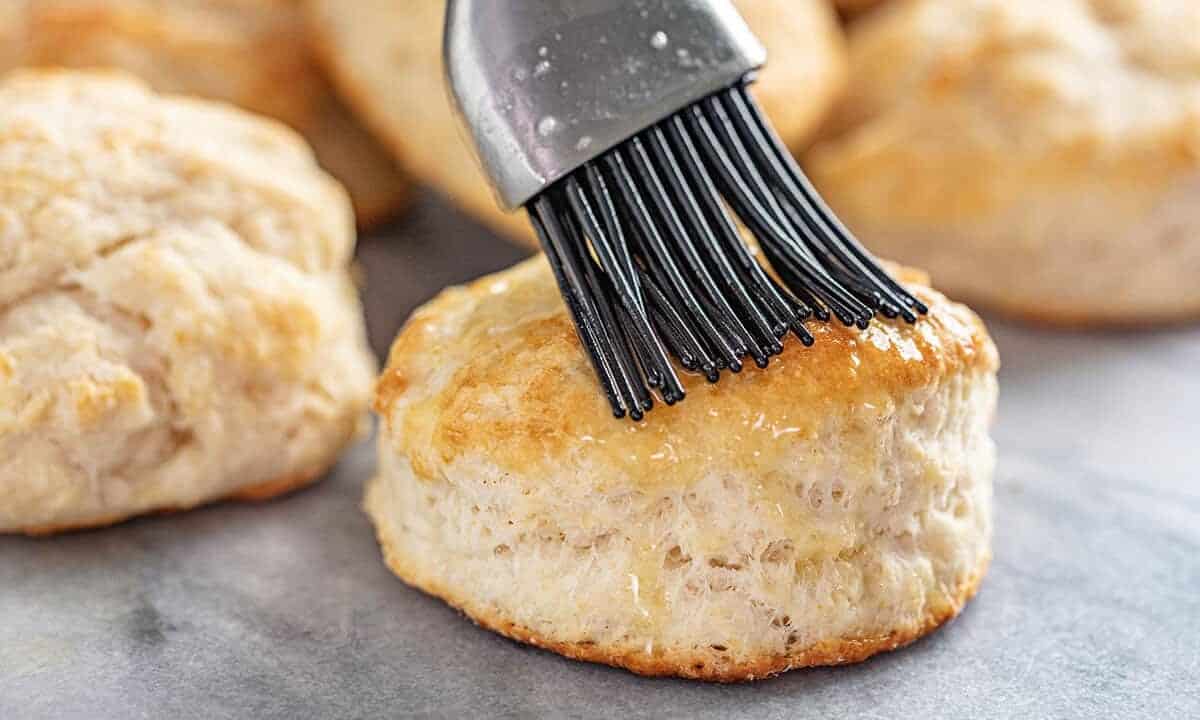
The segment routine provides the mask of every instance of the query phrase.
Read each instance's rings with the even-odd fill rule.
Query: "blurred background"
[[[690,716],[725,716],[749,706],[783,718],[801,697],[820,715],[862,700],[937,717],[1157,717],[1200,712],[1200,482],[1199,332],[1187,322],[1200,316],[1200,4],[1193,0],[735,0],[771,55],[755,92],[786,141],[838,212],[880,254],[929,269],[937,286],[983,312],[1002,355],[995,564],[982,593],[950,632],[853,670],[796,673],[761,688],[721,690],[646,681],[524,650],[477,630],[386,575],[357,505],[362,479],[372,471],[369,447],[358,448],[333,478],[295,499],[254,510],[220,507],[176,517],[171,533],[154,519],[42,545],[0,544],[0,577],[48,596],[87,566],[102,568],[133,552],[192,574],[256,611],[210,601],[184,655],[123,659],[106,697],[152,712],[165,695],[152,679],[192,673],[196,683],[172,693],[236,713],[247,693],[275,693],[282,707],[303,714],[390,707],[388,687],[431,713],[451,701],[465,715],[494,709],[555,715],[592,703],[617,703],[631,717],[671,707]],[[116,67],[135,73],[159,89],[225,100],[289,124],[309,140],[324,167],[345,184],[356,208],[368,325],[373,348],[382,355],[411,311],[445,287],[506,267],[534,251],[525,218],[498,212],[449,109],[439,64],[443,0],[0,0],[0,72],[20,66]],[[85,716],[87,689],[64,690],[66,679],[0,669],[0,705],[57,687],[70,716]],[[248,579],[263,538],[298,551],[273,559],[302,596],[328,598],[310,603]],[[77,616],[84,667],[103,667],[112,653],[103,622]],[[177,537],[221,528],[225,545],[246,555],[226,568]],[[571,686],[566,694],[505,668],[515,653],[539,675]],[[0,615],[31,623],[62,620],[0,601]],[[371,639],[339,635],[350,612],[379,631]],[[636,682],[647,704],[613,698]],[[333,633],[353,654],[313,641]]]
[[[836,211],[879,255],[925,268],[941,290],[978,308],[1041,325],[1075,328],[1159,326],[1200,316],[1200,94],[1200,3],[1184,0],[734,0],[771,58],[754,88],[761,105]],[[441,73],[442,0],[6,0],[0,4],[0,71],[22,66],[114,67],[135,73],[160,90],[229,101],[292,126],[309,140],[321,164],[346,186],[355,205],[371,292],[386,293],[396,314],[390,323],[373,307],[373,343],[380,348],[414,304],[439,287],[504,266],[536,243],[522,213],[505,215],[498,210],[450,108]],[[537,67],[513,69],[537,77]],[[673,48],[686,63],[687,48]]]

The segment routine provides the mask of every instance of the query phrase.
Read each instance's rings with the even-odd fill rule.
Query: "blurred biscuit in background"
[[[531,245],[536,243],[524,213],[505,214],[500,211],[452,111],[443,79],[441,52],[444,0],[308,0],[312,28],[335,80],[349,104],[356,108],[370,127],[393,149],[404,168],[446,195],[471,214],[512,239]],[[740,0],[736,3],[770,51],[770,63],[756,87],[756,94],[770,114],[782,136],[794,148],[802,148],[844,84],[844,43],[834,12],[825,0]]]
[[[0,9],[0,73],[17,66],[115,67],[137,74],[157,90],[226,101],[282,121],[305,134],[313,145],[320,161],[338,176],[350,191],[360,225],[371,225],[398,211],[406,202],[410,189],[391,157],[361,128],[331,92],[314,59],[299,4],[294,0],[7,0]]]
[[[102,525],[147,512],[191,507],[222,498],[264,499],[317,480],[366,426],[366,408],[375,370],[349,268],[354,248],[353,215],[345,191],[319,168],[303,139],[285,126],[221,103],[156,94],[124,72],[20,71],[0,82],[0,532],[39,533]]]
[[[951,295],[1012,314],[1060,324],[1138,324],[1200,316],[1200,125],[1200,3],[1184,0],[910,0],[888,4],[850,27],[851,86],[838,112],[806,159],[806,169],[834,208],[875,252],[930,269],[935,281]]]

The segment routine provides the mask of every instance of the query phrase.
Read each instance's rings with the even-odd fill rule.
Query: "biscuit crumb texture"
[[[451,289],[417,312],[398,338],[377,389],[380,469],[365,498],[388,564],[403,580],[460,608],[482,626],[568,656],[625,667],[635,672],[723,681],[754,680],[797,667],[854,662],[912,641],[956,615],[976,589],[989,560],[994,449],[988,434],[997,396],[995,349],[975,314],[924,286],[916,274],[903,275],[933,311],[914,326],[879,321],[866,333],[818,323],[813,349],[792,341],[766,372],[750,368],[715,385],[687,376],[688,399],[673,407],[657,407],[643,423],[614,420],[598,390],[543,259],[538,258],[464,288]]]
[[[831,205],[875,252],[929,269],[936,283],[954,296],[1015,315],[1066,325],[1131,325],[1200,317],[1200,155],[1200,3],[1186,0],[915,0],[886,4],[850,27],[850,88],[824,136],[806,157],[806,169]]]
[[[41,531],[96,525],[155,510],[186,508],[227,496],[265,497],[319,477],[360,430],[374,371],[348,266],[353,246],[353,218],[344,191],[318,169],[307,146],[291,130],[222,105],[154,94],[126,75],[33,71],[13,74],[0,85],[0,532]]]

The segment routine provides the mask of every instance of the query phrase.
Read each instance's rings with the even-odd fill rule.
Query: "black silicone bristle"
[[[563,178],[534,199],[527,208],[613,415],[639,420],[654,406],[654,392],[669,406],[685,398],[685,389],[672,361],[717,383],[722,370],[740,371],[747,358],[763,369],[783,350],[784,335],[791,331],[807,347],[816,340],[804,323],[813,320],[866,329],[876,315],[913,322],[928,309],[885,271],[824,204],[743,85],[715,94],[648,129]],[[757,240],[757,255],[742,236],[739,220]]]

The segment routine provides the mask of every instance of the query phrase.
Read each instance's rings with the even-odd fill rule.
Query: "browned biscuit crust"
[[[895,332],[916,344],[919,360],[901,360],[888,343],[864,342],[859,330],[823,323],[810,327],[818,341],[810,348],[788,342],[769,372],[735,374],[712,385],[699,376],[682,376],[689,398],[686,404],[655,408],[655,420],[630,435],[625,427],[612,423],[603,396],[597,394],[576,334],[542,255],[504,272],[443,293],[413,315],[393,345],[387,367],[377,381],[374,410],[390,424],[393,409],[414,388],[431,389],[433,369],[427,355],[441,341],[438,328],[465,305],[489,306],[497,284],[522,289],[504,310],[473,312],[440,362],[459,366],[454,393],[421,401],[438,407],[437,413],[405,412],[403,424],[387,425],[421,477],[436,477],[443,464],[480,448],[508,471],[542,475],[555,471],[545,456],[566,456],[581,435],[606,440],[605,448],[622,448],[646,458],[672,434],[692,438],[702,446],[720,446],[728,440],[697,406],[715,409],[752,398],[753,415],[763,410],[787,413],[791,407],[813,408],[812,413],[790,417],[788,422],[813,432],[825,420],[818,410],[831,397],[858,402],[929,385],[934,378],[953,372],[996,368],[999,357],[982,321],[973,313],[927,287],[928,279],[920,270],[889,265],[896,277],[907,285],[933,310],[918,326],[880,324],[870,332]],[[522,393],[529,410],[494,418],[489,412],[489,392],[531,365],[546,366]],[[492,332],[509,317],[520,318],[524,342],[502,351],[470,347],[475,336],[498,342],[504,334]],[[613,452],[613,462],[634,474],[637,467],[624,465],[624,453]],[[861,365],[850,368],[845,359],[853,354]]]

